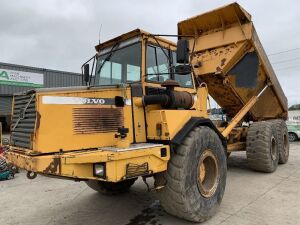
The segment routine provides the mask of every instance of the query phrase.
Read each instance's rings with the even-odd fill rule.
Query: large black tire
[[[294,142],[298,140],[298,136],[294,133],[293,132],[289,132],[288,134],[289,136],[289,140],[290,142]]]
[[[7,178],[7,180],[10,180],[14,178],[14,174],[12,173],[10,173]]]
[[[222,200],[226,184],[227,165],[226,158],[226,153],[218,136],[213,130],[207,127],[197,127],[190,132],[185,138],[182,144],[175,149],[168,164],[168,168],[164,175],[165,183],[165,187],[158,190],[158,195],[160,199],[162,207],[170,214],[183,219],[194,222],[202,222],[213,216],[216,212]]]
[[[136,180],[137,179],[128,179],[130,180],[126,180],[115,183],[111,182],[107,182],[95,180],[90,180],[86,181],[86,183],[89,187],[98,192],[105,195],[115,195],[123,193],[129,191],[130,187],[133,185]]]
[[[289,141],[288,130],[286,124],[284,120],[279,119],[278,120],[274,120],[270,121],[273,122],[276,129],[277,138],[277,142],[279,154],[279,162],[280,164],[284,164],[287,163],[289,156]]]
[[[0,172],[4,172],[8,170],[9,169],[6,161],[5,158],[1,157],[0,158]]]
[[[254,170],[263,172],[267,172],[269,173],[273,172],[277,169],[279,158],[278,144],[276,128],[275,123],[271,121],[262,121],[260,122],[256,122],[251,125],[248,130],[247,137],[246,146],[246,153],[249,167]]]

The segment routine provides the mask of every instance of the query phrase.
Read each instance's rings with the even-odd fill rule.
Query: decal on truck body
[[[68,105],[114,105],[115,103],[115,99],[113,98],[94,98],[78,97],[74,97],[54,96],[43,96],[42,99],[42,103],[45,104],[49,104]],[[126,99],[125,102],[126,105],[131,105],[131,101],[128,99]]]

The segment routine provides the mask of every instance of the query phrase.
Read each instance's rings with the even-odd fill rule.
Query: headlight
[[[101,177],[99,178],[104,178],[106,177],[105,164],[106,163],[97,163],[99,164],[94,164],[94,176]]]

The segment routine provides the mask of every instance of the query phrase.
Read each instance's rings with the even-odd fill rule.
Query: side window
[[[170,78],[169,70],[170,68],[168,59],[166,55],[168,55],[168,50],[156,46],[148,45],[147,48],[146,64],[147,68],[147,80],[150,81],[162,82]]]
[[[186,75],[182,75],[174,74],[175,78],[174,79],[178,82],[179,82],[182,87],[186,87],[191,88],[193,87],[192,75],[190,74]],[[173,59],[172,57],[173,63],[173,69],[176,65],[176,52],[172,52]]]

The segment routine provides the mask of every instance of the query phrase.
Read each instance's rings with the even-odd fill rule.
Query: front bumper
[[[121,149],[111,147],[103,148],[96,150],[81,150],[65,153],[59,153],[43,155],[35,155],[29,150],[22,149],[11,146],[9,151],[6,154],[8,161],[17,167],[40,174],[57,176],[64,178],[69,178],[81,180],[94,179],[103,180],[113,182],[117,182],[125,179],[132,178],[132,174],[129,174],[128,168],[132,165],[139,167],[139,165],[147,165],[147,171],[141,171],[139,175],[138,170],[136,176],[147,175],[165,171],[167,168],[167,164],[170,157],[170,149],[168,145],[143,143],[141,144],[131,145],[129,148]],[[93,165],[96,163],[105,163],[106,177],[103,179],[93,175]]]

